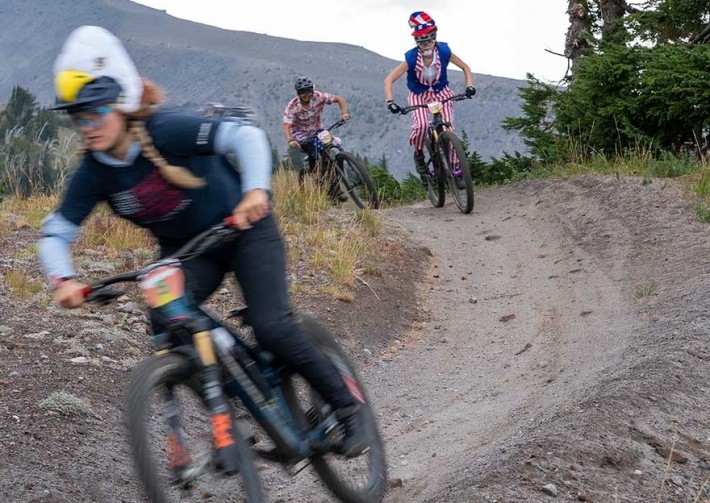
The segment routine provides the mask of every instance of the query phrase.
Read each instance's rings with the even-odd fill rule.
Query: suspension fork
[[[194,345],[202,368],[201,379],[203,402],[209,411],[211,422],[214,446],[218,458],[221,463],[221,469],[226,473],[233,473],[239,470],[233,420],[230,409],[228,399],[223,390],[221,379],[221,369],[207,323],[199,330],[193,334]]]
[[[164,390],[163,394],[165,417],[166,424],[169,428],[169,432],[166,439],[167,443],[167,454],[170,468],[174,473],[177,479],[184,468],[188,466],[190,462],[190,455],[185,440],[184,431],[180,422],[180,417],[172,386]]]
[[[428,162],[430,163],[429,170],[431,176],[438,180],[441,176],[441,172],[443,168],[441,165],[439,154],[440,153],[439,136],[440,133],[437,128],[440,120],[437,121],[435,116],[435,120],[429,125],[429,129],[427,141],[429,141],[429,149],[430,157]]]

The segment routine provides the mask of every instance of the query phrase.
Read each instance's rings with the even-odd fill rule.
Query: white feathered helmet
[[[141,78],[133,62],[119,39],[109,31],[99,26],[83,26],[74,30],[67,38],[54,64],[54,80],[56,100],[55,110],[64,110],[75,113],[101,105],[112,104],[119,110],[126,113],[136,112],[140,108],[143,86]]]

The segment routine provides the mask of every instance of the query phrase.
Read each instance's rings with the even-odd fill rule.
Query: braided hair
[[[179,188],[192,189],[203,187],[206,182],[201,178],[197,177],[185,167],[170,165],[154,145],[151,137],[145,126],[144,122],[154,111],[156,106],[163,102],[163,93],[157,86],[147,79],[143,79],[143,92],[141,100],[141,107],[135,112],[128,114],[129,132],[133,139],[140,143],[143,156],[154,164],[166,181]]]

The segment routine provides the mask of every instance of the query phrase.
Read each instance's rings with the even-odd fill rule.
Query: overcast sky
[[[546,52],[546,49],[562,54],[568,22],[566,11],[568,0],[340,0],[320,1],[276,0],[133,0],[142,4],[165,11],[173,16],[227,29],[253,32],[300,40],[339,42],[357,45],[396,60],[403,60],[403,53],[414,45],[407,21],[412,12],[422,10],[434,18],[439,29],[438,40],[449,43],[453,52],[465,61],[474,73],[524,79],[527,72],[549,81],[559,81],[567,70],[567,59]]]

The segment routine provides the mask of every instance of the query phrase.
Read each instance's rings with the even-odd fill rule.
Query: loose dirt
[[[357,282],[352,303],[301,293],[294,296],[298,308],[315,312],[331,328],[358,363],[376,409],[387,448],[391,486],[386,503],[595,501],[599,502],[710,502],[710,349],[708,345],[708,224],[700,223],[680,187],[671,181],[586,175],[563,180],[532,181],[479,191],[472,215],[462,215],[450,204],[437,210],[427,203],[381,211],[388,228],[380,263],[370,265]],[[122,397],[131,367],[150,352],[142,314],[129,300],[112,307],[67,312],[10,298],[8,285],[0,275],[0,490],[7,502],[143,502],[129,463],[121,417]],[[308,469],[292,479],[266,470],[271,502],[333,502]],[[22,225],[0,244],[0,267],[4,272],[17,267],[37,268],[36,260],[24,252],[37,236]],[[40,405],[52,392],[66,391],[82,398],[91,410],[67,416]],[[225,289],[213,299],[212,308],[225,309],[238,301]],[[85,264],[97,264],[97,257],[84,256]],[[87,274],[101,275],[87,265]]]

